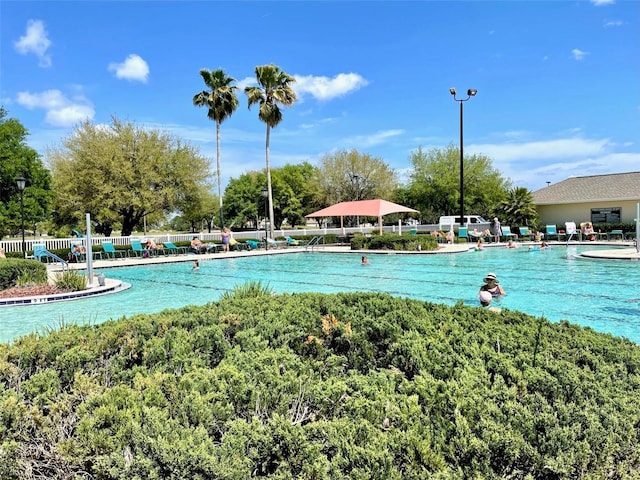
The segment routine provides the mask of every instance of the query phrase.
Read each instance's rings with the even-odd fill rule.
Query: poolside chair
[[[123,259],[128,256],[126,251],[116,249],[111,241],[103,241],[102,244],[103,251],[107,259],[114,259],[119,258]]]
[[[469,239],[468,228],[466,227],[459,227],[458,232],[458,238],[461,239],[465,239],[468,243]]]
[[[246,242],[249,246],[251,250],[256,250],[264,247],[264,244],[263,243],[256,240],[254,240],[248,239],[250,240],[246,240]]]
[[[131,239],[130,242],[131,249],[130,253],[132,253],[135,257],[142,258],[146,258],[152,255],[157,255],[157,253],[152,250],[148,250],[143,247],[139,239]]]
[[[505,237],[506,240],[511,240],[509,239],[515,240],[518,238],[517,234],[512,233],[511,231],[511,227],[507,226],[501,226],[501,237]]]
[[[70,250],[68,260],[70,261],[81,262],[86,261],[86,249],[81,241],[74,242],[72,241],[70,245]],[[84,248],[84,251],[81,251],[82,248]]]
[[[189,247],[182,246],[178,247],[174,243],[169,241],[165,241],[163,245],[166,252],[174,254],[188,254],[189,252]]]
[[[49,262],[48,252],[46,246],[47,245],[42,244],[34,244],[33,247],[33,258],[36,260],[41,262],[43,258],[48,264]]]
[[[613,236],[620,236],[620,240],[623,241],[624,241],[625,238],[623,230],[619,229],[615,229],[617,230],[611,230],[609,233],[609,239],[612,239]]]
[[[306,243],[305,242],[301,240],[293,239],[292,237],[286,236],[285,239],[287,243],[287,245],[292,246],[302,246]]]
[[[552,237],[555,237],[557,241],[558,239],[559,241],[559,234],[557,230],[556,225],[546,225],[546,236],[547,240],[551,240]]]
[[[519,227],[519,232],[521,240],[523,240],[528,237],[531,242],[535,238],[535,234],[529,229],[531,228],[524,226],[526,227]]]
[[[577,229],[575,222],[565,222],[565,234],[568,242],[572,239],[573,235],[578,234],[579,240],[581,240],[581,234]]]

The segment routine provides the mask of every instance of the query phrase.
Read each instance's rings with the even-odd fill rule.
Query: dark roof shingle
[[[640,201],[640,172],[623,173],[578,177],[573,177],[533,192],[534,203],[538,205],[573,203],[582,203],[600,201],[622,201],[635,200]]]

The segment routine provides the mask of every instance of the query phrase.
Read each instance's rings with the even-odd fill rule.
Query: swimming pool
[[[368,254],[370,265],[360,265],[360,255],[349,253],[306,253],[213,260],[201,262],[199,271],[193,271],[190,262],[100,270],[109,277],[133,284],[131,288],[120,293],[56,304],[0,308],[0,341],[6,342],[25,334],[66,323],[97,323],[138,313],[151,313],[192,304],[199,305],[218,300],[223,292],[249,280],[261,280],[278,293],[295,292],[317,292],[374,291],[452,305],[461,300],[467,305],[478,305],[477,293],[483,277],[489,272],[495,272],[507,293],[498,306],[558,321],[563,319],[604,332],[626,337],[640,344],[640,302],[631,301],[640,296],[640,263],[631,261],[593,260],[574,258],[579,251],[594,250],[594,246],[574,247],[555,246],[548,250],[530,252],[524,247],[516,249],[491,248],[478,252],[436,255]]]

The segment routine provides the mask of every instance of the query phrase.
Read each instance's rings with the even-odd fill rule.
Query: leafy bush
[[[640,462],[640,349],[634,343],[563,322],[557,323],[506,310],[499,314],[459,304],[452,307],[371,293],[271,295],[262,294],[258,297],[229,296],[220,302],[113,321],[96,326],[67,326],[43,336],[31,335],[0,347],[0,478],[31,478],[33,472],[50,479],[85,478],[116,479],[142,478],[381,479],[405,480],[481,478],[554,479],[636,478]]]
[[[36,261],[29,259],[6,258],[0,261],[0,290],[11,288],[19,284],[23,285],[28,283],[37,284],[46,283],[47,279],[47,275],[46,266]]]
[[[391,250],[414,251],[419,250],[428,251],[435,250],[439,247],[436,238],[430,235],[422,235],[418,234],[414,235],[407,234],[399,235],[392,233],[384,233],[381,235],[372,235],[368,237],[356,232],[351,241],[351,250],[358,250],[366,249],[379,250]]]
[[[231,292],[227,291],[224,292],[221,297],[222,300],[228,300],[233,298],[240,299],[251,298],[268,295],[272,295],[272,291],[268,283],[264,284],[260,281],[249,281],[239,285],[235,285]]]
[[[80,291],[86,289],[86,277],[83,275],[73,270],[65,270],[65,271],[56,275],[54,282],[56,286],[60,289],[71,292],[76,291]]]

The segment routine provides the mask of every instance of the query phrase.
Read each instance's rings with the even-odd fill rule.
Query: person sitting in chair
[[[190,244],[191,248],[197,253],[205,253],[207,250],[207,246],[196,236],[194,236]]]
[[[582,234],[586,237],[590,239],[590,241],[594,241],[596,237],[595,236],[595,232],[593,228],[593,226],[591,222],[588,221],[586,222],[581,223],[581,228]]]

